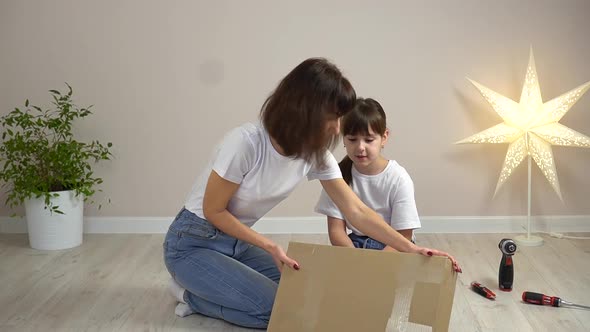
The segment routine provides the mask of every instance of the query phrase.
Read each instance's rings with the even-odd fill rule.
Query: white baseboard
[[[521,233],[526,232],[526,217],[520,216],[473,216],[469,217],[461,216],[451,216],[439,217],[431,216],[421,218],[422,228],[416,232],[423,233]],[[84,221],[84,233],[165,233],[174,217],[86,217]],[[264,234],[314,234],[327,233],[326,217],[306,217],[262,218],[253,228],[257,231]],[[539,231],[546,232],[590,232],[590,215],[580,216],[536,216],[531,218],[531,232]],[[0,217],[0,233],[27,233],[26,221],[24,218],[18,218]]]

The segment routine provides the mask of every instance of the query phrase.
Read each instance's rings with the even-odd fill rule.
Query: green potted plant
[[[91,115],[90,107],[82,108],[75,105],[72,99],[72,88],[66,83],[69,92],[63,93],[57,90],[49,90],[53,99],[51,108],[45,109],[31,104],[26,100],[24,109],[16,108],[0,119],[2,130],[2,141],[0,147],[0,181],[3,187],[7,187],[6,205],[12,208],[24,204],[30,244],[34,249],[53,250],[75,247],[82,243],[84,202],[88,201],[98,189],[103,180],[93,174],[92,165],[101,160],[110,160],[112,143],[104,145],[97,141],[86,143],[74,139],[72,131],[73,120]]]

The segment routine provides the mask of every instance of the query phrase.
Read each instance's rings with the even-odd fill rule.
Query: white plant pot
[[[45,204],[43,198],[35,198],[25,201],[25,205],[28,233],[30,245],[33,249],[46,250],[57,250],[70,248],[78,246],[82,244],[83,234],[83,214],[84,200],[83,195],[76,197],[74,191],[62,191],[56,192],[58,196],[51,199],[53,204],[58,207],[64,214],[51,213],[49,209],[45,209]]]

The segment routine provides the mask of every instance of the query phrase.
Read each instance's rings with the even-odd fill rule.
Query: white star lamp
[[[558,123],[558,122],[590,87],[590,81],[545,103],[542,102],[541,93],[535,66],[532,48],[531,47],[529,62],[520,99],[518,103],[493,91],[477,82],[468,79],[478,89],[504,122],[455,143],[455,144],[478,143],[508,143],[509,146],[495,191],[494,196],[520,163],[527,157],[528,163],[528,188],[527,231],[526,235],[515,236],[515,240],[521,245],[534,246],[542,245],[543,239],[538,236],[531,235],[531,158],[534,160],[561,200],[563,200],[560,190],[551,145],[579,147],[590,147],[590,138]]]

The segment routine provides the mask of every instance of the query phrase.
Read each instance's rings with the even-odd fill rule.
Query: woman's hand
[[[454,257],[449,254],[445,252],[434,249],[431,249],[423,247],[418,247],[418,249],[417,253],[427,256],[442,256],[447,257],[451,260],[453,269],[458,273],[462,273],[462,271]]]
[[[272,243],[274,244],[270,245],[267,251],[270,253],[273,259],[279,270],[282,272],[283,263],[284,264],[296,270],[299,270],[299,264],[294,260],[287,256],[283,249],[279,245]]]

